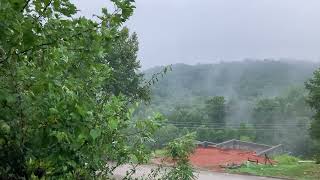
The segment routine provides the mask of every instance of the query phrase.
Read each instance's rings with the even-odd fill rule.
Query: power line
[[[209,123],[205,124],[201,123],[172,123],[168,122],[170,123],[160,123],[164,125],[169,125],[186,126],[210,126],[221,126],[234,127],[241,128],[241,125],[237,124],[229,124],[213,123]],[[309,124],[250,124],[248,127],[248,123],[244,128],[251,128],[264,127],[268,128],[279,127],[281,128],[286,127],[300,127],[298,128],[305,127],[309,127]]]
[[[286,129],[284,133],[284,131],[280,131],[283,129],[270,129],[261,128],[257,129],[246,129],[243,131],[267,131],[276,132],[284,134],[290,132],[295,133],[296,131],[296,129]],[[240,130],[236,128],[222,128],[206,127],[193,127],[189,126],[191,127],[185,126],[178,126],[178,128],[196,129],[205,130]]]
[[[188,121],[186,122],[164,122],[162,123],[179,124],[194,124],[209,125],[213,124],[214,125],[226,125],[224,124],[231,125],[241,125],[241,123],[223,123],[207,122],[201,122],[197,121],[191,122],[193,121]],[[261,125],[270,126],[274,126],[274,125],[278,126],[285,125],[283,126],[290,125],[308,125],[311,123],[299,123],[291,122],[289,123],[282,123],[284,124],[278,123],[273,123],[275,124],[270,123],[266,124],[260,123],[252,124],[254,123],[246,123],[242,125],[250,125],[254,126]]]
[[[298,129],[294,128],[290,128],[290,126],[261,126],[263,125],[252,127],[245,127],[245,129],[241,129],[241,127],[237,126],[228,126],[228,125],[224,127],[217,127],[222,124],[214,124],[203,126],[205,125],[191,124],[187,124],[179,123],[181,124],[169,123],[164,123],[161,125],[173,125],[179,128],[185,128],[202,129],[221,130],[234,130],[253,131],[282,131],[284,127],[289,127],[289,128],[284,130],[289,131],[295,131]],[[299,128],[301,128],[300,126]]]

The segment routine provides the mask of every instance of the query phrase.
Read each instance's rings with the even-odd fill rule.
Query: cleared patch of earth
[[[224,172],[224,167],[233,166],[244,164],[249,160],[261,164],[270,163],[276,163],[271,160],[267,161],[264,157],[257,156],[255,152],[241,150],[231,149],[224,149],[212,147],[202,148],[204,147],[197,147],[194,152],[190,155],[189,159],[191,164],[198,169],[219,172]],[[173,165],[173,163],[170,159],[163,157],[157,157],[152,160],[152,163],[157,164],[165,164],[169,166]]]

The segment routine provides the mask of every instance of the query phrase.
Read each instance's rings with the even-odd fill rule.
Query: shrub
[[[277,156],[276,155],[275,160],[280,164],[290,165],[297,164],[300,159],[299,159],[296,157],[288,155],[279,155],[281,156]]]

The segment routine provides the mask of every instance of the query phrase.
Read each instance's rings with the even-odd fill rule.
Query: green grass
[[[319,180],[320,178],[320,165],[319,165],[312,163],[299,163],[297,158],[291,156],[285,155],[286,156],[281,156],[274,158],[276,159],[278,163],[277,164],[272,166],[270,165],[264,165],[248,164],[238,169],[227,170],[229,171],[227,172],[245,174],[250,174],[260,176],[268,176],[284,178],[303,180]]]
[[[292,165],[299,164],[297,163],[301,160],[298,158],[293,156],[287,155],[280,155],[282,156],[277,156],[273,159],[279,164],[284,165]]]

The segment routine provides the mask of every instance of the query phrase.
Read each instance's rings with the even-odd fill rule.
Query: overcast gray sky
[[[136,0],[136,9],[134,14],[126,25],[132,30],[138,33],[140,45],[139,58],[144,69],[152,66],[179,63],[195,64],[198,63],[215,63],[221,61],[230,61],[241,60],[247,58],[273,58],[277,59],[282,58],[291,58],[318,61],[320,58],[320,0]],[[108,4],[108,0],[74,0],[81,11],[80,14],[91,17],[91,14],[98,14],[101,8]]]

